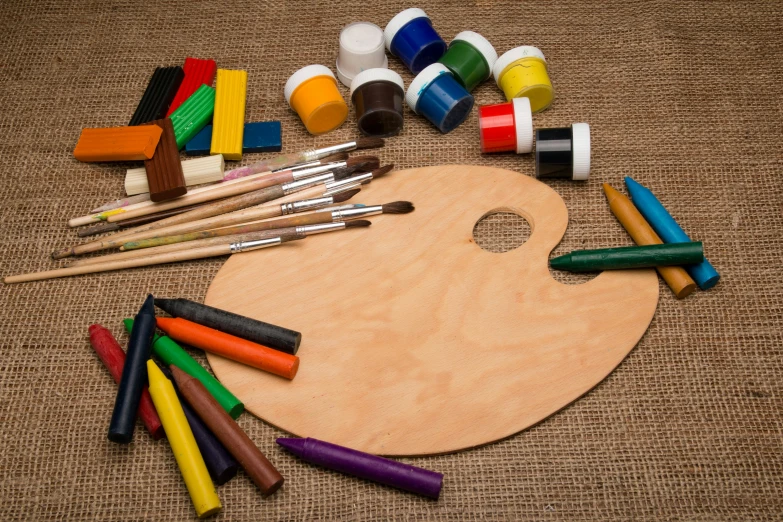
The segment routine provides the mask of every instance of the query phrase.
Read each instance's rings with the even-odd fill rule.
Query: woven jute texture
[[[551,181],[568,206],[571,225],[556,252],[630,244],[629,238],[608,211],[600,183],[621,187],[626,174],[649,186],[690,234],[705,243],[707,255],[724,277],[715,289],[677,301],[662,282],[659,309],[646,335],[616,371],[583,398],[531,429],[494,444],[457,454],[405,460],[446,474],[443,496],[435,502],[306,465],[274,447],[280,431],[247,414],[238,422],[287,478],[286,486],[265,500],[244,474],[218,489],[224,505],[220,520],[726,520],[783,519],[783,334],[781,141],[783,134],[783,4],[776,2],[482,2],[420,2],[446,41],[464,29],[484,34],[501,52],[518,45],[536,45],[544,51],[557,95],[550,109],[534,118],[536,127],[591,123],[593,168],[588,182]],[[124,164],[81,164],[71,154],[82,128],[126,125],[155,67],[181,64],[187,56],[215,58],[220,67],[248,70],[247,121],[282,120],[285,152],[335,143],[357,136],[353,113],[339,130],[314,139],[282,98],[284,81],[295,69],[314,62],[334,67],[340,27],[364,19],[382,26],[408,3],[118,0],[73,2],[4,0],[0,5],[0,216],[0,272],[5,275],[52,268],[49,252],[76,241],[65,221],[122,194]],[[218,259],[2,287],[0,293],[0,501],[3,519],[189,520],[196,516],[167,442],[152,442],[140,424],[131,446],[109,444],[106,434],[116,387],[88,344],[87,329],[92,322],[105,324],[125,343],[120,319],[133,315],[147,293],[201,300],[224,259]],[[533,176],[534,160],[530,155],[480,156],[476,113],[446,137],[406,108],[404,132],[379,152],[382,160],[403,168],[452,163],[500,166]],[[474,230],[478,243],[498,253],[521,243],[530,232],[522,217],[501,214],[485,220]],[[477,105],[505,101],[491,80],[475,90]],[[554,274],[561,282],[580,283],[591,277]],[[390,57],[389,66],[411,80],[399,60]]]

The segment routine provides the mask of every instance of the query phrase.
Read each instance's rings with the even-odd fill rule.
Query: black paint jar
[[[382,68],[376,68],[363,71],[356,75],[351,84],[351,99],[355,108],[358,128],[365,136],[388,137],[398,135],[403,127],[403,116],[404,86],[402,78],[396,72]]]
[[[565,128],[537,129],[536,134],[536,178],[566,178],[576,180],[587,180],[590,172],[590,129],[588,123],[573,123],[571,127]]]

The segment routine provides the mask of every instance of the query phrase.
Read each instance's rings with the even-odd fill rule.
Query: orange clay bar
[[[299,358],[238,337],[215,330],[181,318],[165,318],[157,317],[157,326],[170,337],[183,343],[246,365],[289,379],[293,379],[297,372],[299,365]]]
[[[133,161],[142,161],[152,158],[162,133],[161,127],[154,125],[107,128],[84,128],[74,150],[74,157],[78,160],[84,162]]]

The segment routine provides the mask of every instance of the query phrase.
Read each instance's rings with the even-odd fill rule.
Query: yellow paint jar
[[[284,95],[290,107],[297,113],[309,132],[315,135],[326,133],[340,126],[347,118],[349,111],[348,106],[338,90],[336,78],[329,68],[322,65],[310,65],[300,69],[291,75],[284,87]]]
[[[554,98],[554,91],[549,77],[545,58],[543,54],[538,48],[531,46],[522,46],[509,50],[498,59],[493,67],[493,74],[497,84],[503,91],[508,102],[515,98],[525,97],[529,98],[532,112],[537,113],[542,111],[549,107]]]

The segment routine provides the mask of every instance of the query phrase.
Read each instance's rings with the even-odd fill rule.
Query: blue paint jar
[[[406,95],[406,102],[414,112],[423,116],[438,128],[444,134],[453,130],[461,124],[469,115],[474,103],[473,97],[454,77],[445,65],[438,63],[433,63],[427,67],[412,80]]]
[[[448,48],[445,42],[432,27],[431,21],[424,11],[418,8],[409,8],[399,13],[391,19],[384,30],[385,44],[390,53],[400,59],[413,74],[417,74],[429,65],[438,61]]]

